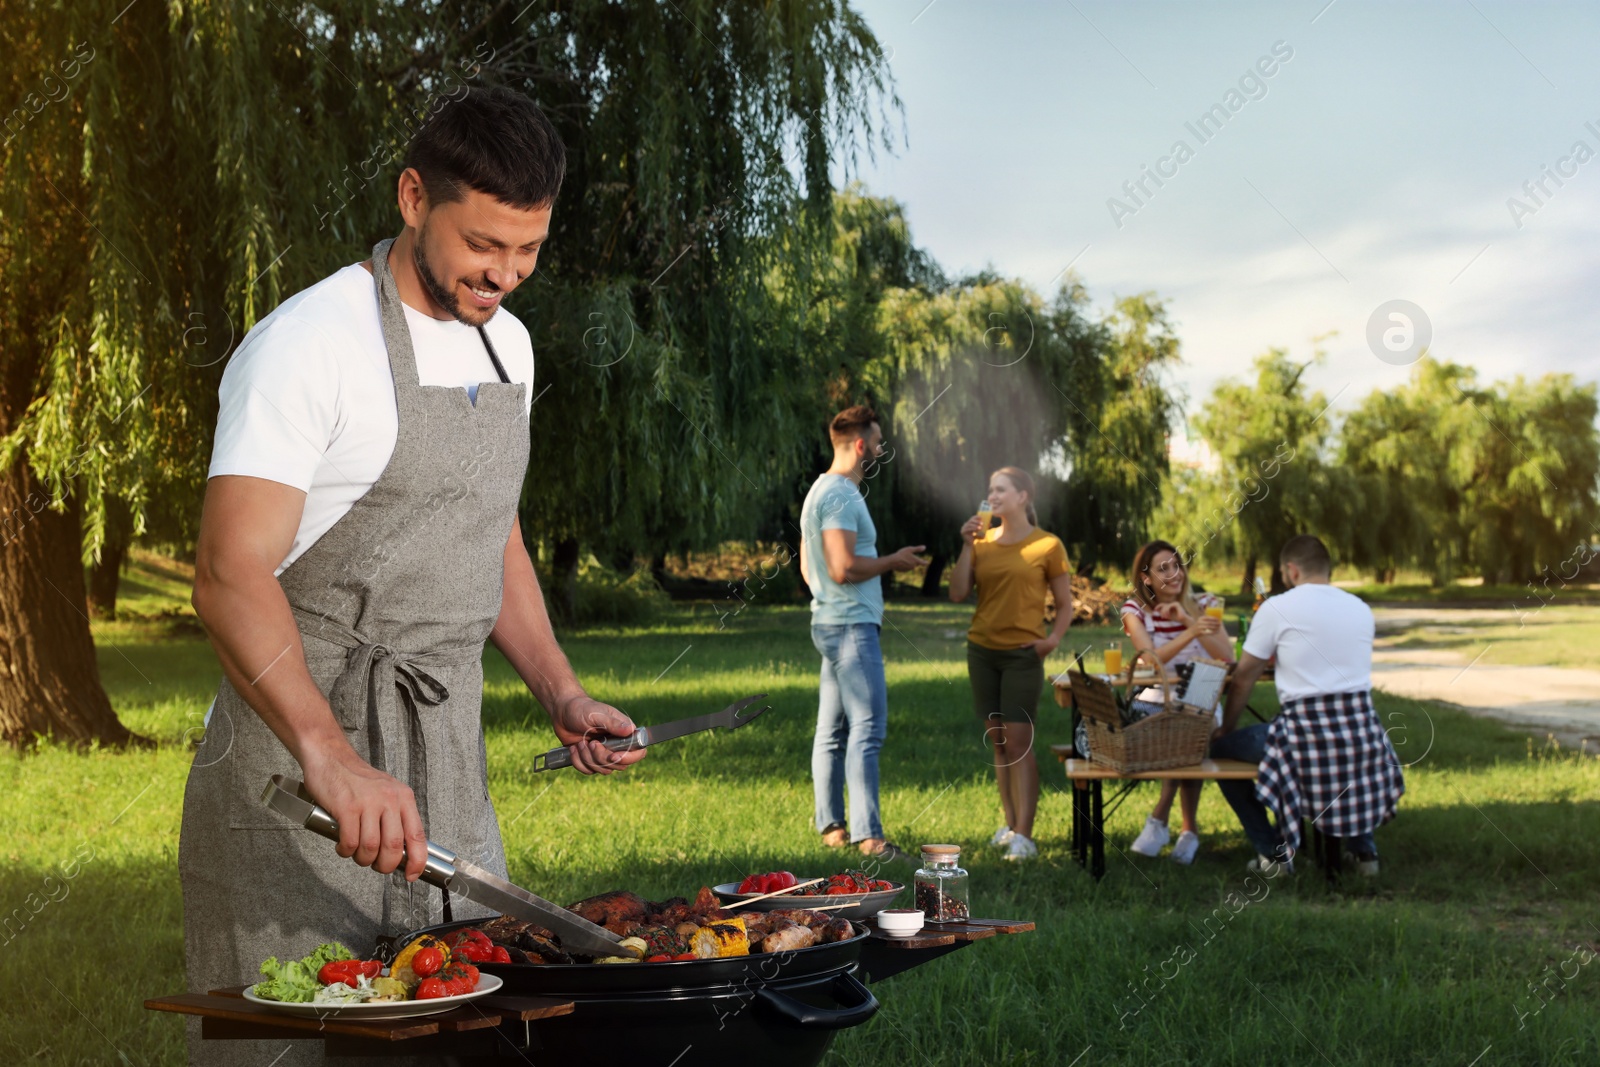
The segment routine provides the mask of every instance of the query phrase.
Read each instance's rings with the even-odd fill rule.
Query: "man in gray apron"
[[[233,357],[254,384],[222,407],[242,421],[276,409],[316,449],[323,468],[361,425],[394,426],[393,449],[369,486],[348,451],[338,453],[356,485],[347,511],[301,546],[325,499],[269,477],[215,476],[209,481],[197,559],[195,602],[226,672],[185,793],[180,851],[189,988],[202,991],[251,982],[264,958],[296,959],[329,940],[369,954],[376,939],[441,921],[441,892],[418,881],[428,837],[502,877],[508,872],[497,819],[489,794],[481,712],[483,643],[492,639],[546,709],[581,771],[609,773],[643,753],[610,754],[593,737],[631,733],[631,720],[585,694],[555,641],[516,518],[529,449],[526,381],[512,381],[487,329],[501,299],[532,271],[564,167],[560,141],[534,104],[509,90],[474,91],[442,109],[416,137],[398,186],[403,236],[374,246],[370,262],[344,270],[286,302]],[[465,387],[422,383],[417,346],[436,325],[459,340],[473,326],[498,380]],[[190,1026],[191,1062],[236,1064],[322,1063],[321,1041],[203,1041]],[[342,826],[338,847],[263,807],[260,793],[275,772],[302,779]],[[397,420],[371,419],[374,405],[361,401],[362,373],[384,370],[375,350],[364,365],[340,329],[383,346]],[[302,398],[308,411],[333,411],[325,431],[294,422]],[[245,470],[272,470],[272,449],[246,450]],[[294,348],[332,337],[322,364]],[[525,341],[520,325],[502,318],[498,335]],[[458,900],[455,917],[483,913]]]

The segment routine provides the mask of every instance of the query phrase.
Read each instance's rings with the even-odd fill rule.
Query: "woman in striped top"
[[[1220,599],[1210,594],[1192,592],[1183,559],[1172,544],[1157,539],[1141,547],[1132,564],[1133,593],[1121,608],[1122,624],[1136,650],[1152,652],[1170,674],[1180,663],[1206,657],[1232,663],[1236,657],[1220,620],[1204,614],[1207,607],[1220,604]],[[1199,846],[1197,811],[1202,781],[1163,781],[1160,798],[1131,849],[1139,854],[1155,857],[1171,838],[1168,823],[1174,796],[1181,794],[1181,832],[1170,858],[1181,864],[1191,864]],[[1141,700],[1160,700],[1159,692],[1151,688],[1139,694]]]

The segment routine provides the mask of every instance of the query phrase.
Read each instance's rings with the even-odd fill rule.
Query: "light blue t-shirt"
[[[825,472],[816,481],[806,497],[801,514],[802,545],[808,573],[811,577],[813,624],[883,623],[883,599],[879,575],[854,583],[839,583],[832,580],[827,570],[821,534],[824,529],[851,530],[856,536],[854,555],[876,558],[876,528],[857,485],[845,476]]]

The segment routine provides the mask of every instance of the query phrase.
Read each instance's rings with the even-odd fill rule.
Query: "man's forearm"
[[[1222,732],[1227,733],[1233,730],[1246,706],[1253,687],[1265,669],[1265,662],[1258,661],[1243,665],[1236,669],[1231,684],[1221,726]]]
[[[491,643],[505,656],[539,702],[552,716],[565,703],[584,691],[554,635],[540,585],[530,559],[517,534],[506,551],[503,602],[500,615],[490,636]]]
[[[844,582],[860,582],[883,574],[893,569],[886,557],[875,557],[853,556],[850,565],[846,568]]]

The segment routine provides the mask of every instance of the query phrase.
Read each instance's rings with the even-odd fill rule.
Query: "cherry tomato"
[[[446,984],[437,977],[430,977],[423,980],[418,986],[415,996],[417,1000],[442,998],[448,995]]]
[[[667,954],[656,954],[646,958],[643,962],[651,963],[666,962],[671,961],[673,957]]]
[[[676,954],[671,957],[673,961],[691,961],[699,958],[693,953],[686,952],[684,953]]]
[[[511,957],[507,948],[503,946],[495,945],[492,951],[491,961],[497,963],[503,963],[508,964],[513,962]]]
[[[492,943],[486,945],[475,940],[464,940],[457,948],[457,953],[462,959],[473,962],[489,962],[492,958]]]
[[[443,955],[439,949],[432,947],[427,947],[419,950],[413,955],[410,964],[413,971],[418,977],[425,979],[437,974],[443,965]]]

